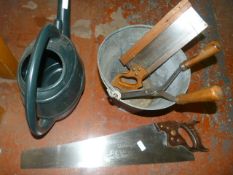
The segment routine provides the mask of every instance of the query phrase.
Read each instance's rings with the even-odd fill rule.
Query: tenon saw
[[[193,8],[188,0],[183,0],[177,5],[162,18],[157,24],[132,46],[129,50],[121,55],[120,62],[129,69],[127,72],[118,73],[111,82],[113,86],[118,88],[122,90],[133,90],[141,88],[143,86],[142,81],[147,77],[160,66],[165,62],[173,55],[187,44],[204,30],[208,26],[205,22]]]
[[[23,169],[36,168],[69,168],[80,167],[89,168],[111,166],[158,163],[172,162],[189,161],[194,160],[193,152],[198,151],[207,151],[207,149],[203,146],[194,126],[198,121],[194,121],[190,123],[180,123],[173,121],[168,121],[144,126],[134,129],[110,135],[99,137],[77,142],[61,145],[54,147],[37,149],[27,150],[22,153],[21,160],[21,166]],[[193,144],[191,145],[187,143],[183,135],[178,131],[182,128],[184,132],[186,132]]]

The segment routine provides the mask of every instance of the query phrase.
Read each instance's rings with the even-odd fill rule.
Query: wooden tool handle
[[[139,77],[135,76],[133,72],[132,71],[128,71],[128,72],[121,73],[119,74],[115,77],[114,78],[111,83],[113,86],[119,88],[121,90],[134,90],[138,89],[143,86],[142,81],[143,80]],[[131,83],[130,80],[134,80],[136,82]],[[126,81],[123,81],[124,78]],[[127,81],[128,79],[130,81]]]
[[[157,23],[152,29],[148,32],[139,40],[123,55],[122,56],[120,60],[123,65],[125,65],[131,60],[143,49],[151,42],[161,33],[168,27],[188,9],[191,7],[191,3],[187,0],[182,0]]]
[[[218,86],[211,86],[213,87],[204,88],[198,91],[186,94],[182,94],[177,96],[176,99],[176,103],[179,104],[195,103],[198,102],[207,102],[221,100],[223,98],[223,94],[222,89]]]
[[[114,78],[111,83],[113,86],[118,88],[122,90],[135,90],[141,88],[143,86],[142,82],[145,74],[147,73],[142,71],[141,72],[137,72],[137,71],[130,70],[130,71],[118,74]],[[130,82],[130,80],[136,81],[134,83]],[[123,79],[125,80],[127,81],[123,81]]]
[[[135,90],[141,88],[143,86],[142,82],[144,79],[148,74],[147,70],[142,67],[142,66],[135,64],[134,63],[132,70],[130,69],[129,71],[121,73],[118,73],[114,78],[111,83],[113,86],[118,88],[122,90]]]
[[[212,56],[220,51],[221,47],[219,43],[220,42],[215,41],[211,41],[213,42],[208,43],[205,48],[202,49],[199,54],[188,60],[184,62],[181,66],[182,69],[184,70],[188,69],[193,66],[193,65],[206,59]]]

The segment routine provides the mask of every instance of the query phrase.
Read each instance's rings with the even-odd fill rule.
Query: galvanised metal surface
[[[84,94],[79,104],[72,114],[66,120],[57,123],[44,139],[36,140],[31,136],[26,123],[24,111],[16,81],[0,80],[0,104],[5,111],[0,121],[0,174],[7,175],[15,174],[19,175],[40,174],[46,175],[83,174],[119,174],[123,175],[134,174],[171,174],[175,175],[184,174],[215,174],[224,175],[233,174],[232,162],[233,158],[233,112],[232,105],[233,55],[232,34],[233,22],[232,18],[233,4],[232,0],[191,0],[192,5],[209,25],[204,33],[204,37],[200,37],[185,47],[188,57],[203,47],[203,43],[207,43],[215,39],[219,40],[224,50],[215,56],[215,61],[209,60],[192,68],[192,74],[189,92],[208,85],[217,84],[222,86],[225,94],[225,99],[215,105],[210,103],[180,106],[176,105],[166,110],[158,112],[143,112],[132,114],[121,110],[116,106],[112,106],[98,76],[97,63],[97,50],[106,35],[119,28],[131,24],[146,24],[153,25],[173,7],[179,0],[156,0],[132,1],[96,0],[76,1],[72,0],[71,37],[84,63],[86,72],[86,85]],[[196,161],[181,163],[157,164],[134,166],[113,167],[93,169],[61,169],[39,170],[20,170],[20,155],[23,150],[33,148],[54,146],[79,140],[100,136],[133,128],[146,124],[170,120],[187,121],[196,118],[200,123],[197,127],[204,145],[209,149],[209,153],[195,153]],[[56,9],[56,1],[38,0],[29,1],[25,0],[20,1],[11,0],[7,1],[0,1],[1,8],[0,13],[0,33],[15,56],[19,59],[24,49],[34,38],[45,23],[53,21]]]

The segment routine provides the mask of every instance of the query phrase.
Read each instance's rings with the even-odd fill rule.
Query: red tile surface
[[[232,97],[233,63],[232,59],[233,53],[232,39],[233,35],[233,21],[232,17],[233,5],[232,0],[191,0],[193,5],[210,26],[204,33],[204,38],[185,49],[190,56],[203,46],[203,44],[214,39],[219,40],[223,47],[223,51],[216,55],[216,61],[207,61],[195,67],[192,71],[192,79],[189,90],[190,92],[204,86],[216,84],[221,85],[224,91],[224,100],[215,104],[201,104],[178,106],[159,112],[144,112],[137,114],[126,112],[111,104],[99,78],[96,60],[98,48],[105,36],[96,35],[96,30],[101,23],[112,27],[106,29],[105,34],[127,24],[154,24],[176,4],[179,0],[140,0],[114,0],[84,0],[73,0],[71,22],[73,27],[77,20],[85,20],[89,22],[88,30],[92,31],[88,35],[85,30],[80,35],[72,34],[72,39],[85,65],[86,77],[86,87],[80,102],[72,114],[64,120],[57,122],[53,128],[43,139],[37,140],[31,136],[26,122],[24,109],[16,81],[0,79],[0,105],[4,108],[5,112],[0,119],[0,175],[12,175],[41,174],[45,175],[66,174],[122,174],[175,174],[221,174],[226,175],[233,174],[233,118]],[[196,160],[192,162],[115,167],[91,169],[61,169],[27,170],[20,169],[20,155],[23,150],[32,148],[53,146],[92,137],[104,135],[137,127],[142,125],[165,120],[188,121],[196,118],[201,121],[197,127],[204,144],[210,151],[206,153],[195,153]],[[47,23],[52,22],[51,18],[56,14],[56,0],[34,0],[30,2],[37,5],[36,9],[24,8],[29,1],[21,0],[22,1],[9,0],[0,2],[0,34],[5,40],[15,57],[19,59],[25,48],[37,35],[41,28]]]

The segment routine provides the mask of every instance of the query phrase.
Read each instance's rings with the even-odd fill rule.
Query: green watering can
[[[54,24],[47,24],[41,31],[35,42],[32,42],[25,50],[19,64],[17,75],[18,84],[20,89],[25,108],[27,122],[31,131],[32,135],[39,138],[46,134],[52,127],[56,121],[60,120],[70,114],[77,104],[82,94],[84,87],[84,68],[80,58],[73,44],[70,40],[70,0],[58,0],[58,9],[57,18]]]

